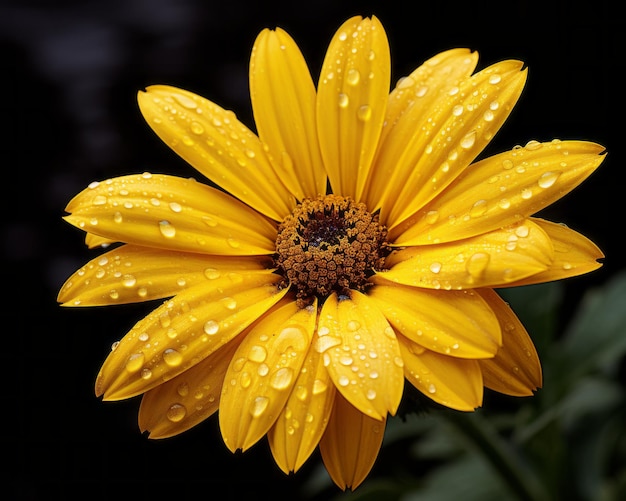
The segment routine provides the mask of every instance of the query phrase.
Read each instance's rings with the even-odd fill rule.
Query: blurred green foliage
[[[308,498],[342,501],[445,501],[461,499],[465,501],[518,500],[618,501],[626,499],[626,391],[624,382],[626,354],[626,272],[622,272],[601,287],[588,290],[574,311],[563,311],[563,284],[559,282],[501,290],[502,297],[509,302],[527,328],[536,345],[542,361],[544,385],[532,398],[509,398],[487,391],[483,407],[472,414],[442,409],[414,412],[389,420],[382,450],[370,477],[354,492],[338,493],[320,467],[305,486],[304,495]],[[564,328],[558,321],[564,317],[569,319]]]

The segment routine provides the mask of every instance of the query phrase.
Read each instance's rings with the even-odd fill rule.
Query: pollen
[[[368,278],[384,267],[385,258],[390,250],[387,240],[387,229],[379,223],[378,214],[369,213],[364,203],[356,203],[351,198],[335,195],[327,195],[312,199],[306,199],[279,225],[276,243],[276,267],[285,279],[283,285],[295,288],[298,304],[303,308],[316,297],[323,300],[333,292],[348,296],[350,290],[364,291],[368,284]]]

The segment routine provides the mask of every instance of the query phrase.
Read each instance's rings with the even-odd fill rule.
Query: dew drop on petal
[[[357,111],[357,116],[359,120],[364,121],[364,122],[369,120],[370,119],[372,115],[372,111],[370,106],[368,105],[361,105]]]
[[[163,353],[163,359],[168,366],[173,367],[179,366],[183,362],[183,357],[181,353],[173,349],[166,349]]]
[[[358,70],[356,69],[349,69],[346,74],[346,81],[349,85],[356,86],[359,82],[360,78],[360,74]]]
[[[250,408],[250,412],[253,417],[259,417],[264,413],[267,408],[269,403],[269,398],[262,396],[260,396],[255,398]]]
[[[177,403],[170,406],[166,413],[166,416],[168,420],[175,423],[180,421],[186,416],[187,410],[185,406]]]
[[[344,108],[346,108],[349,104],[349,99],[348,95],[344,93],[340,93],[338,97],[338,103],[339,107]]]
[[[211,335],[213,335],[217,333],[219,329],[219,325],[216,321],[212,320],[210,320],[205,323],[203,328],[205,333]]]
[[[133,373],[139,371],[142,367],[145,359],[145,355],[142,352],[131,354],[127,361],[125,367],[127,371]]]
[[[475,277],[479,277],[484,272],[490,261],[490,256],[486,253],[480,252],[474,254],[467,260],[466,265],[466,269],[470,276]]]
[[[469,211],[470,217],[477,217],[482,216],[486,212],[488,207],[487,205],[487,201],[483,199],[476,201],[472,206]]]
[[[549,171],[542,174],[539,179],[537,183],[541,188],[545,189],[553,186],[559,177],[562,172],[555,171]]]
[[[272,374],[270,378],[270,386],[277,390],[281,390],[290,387],[294,374],[293,370],[289,367],[282,367]]]
[[[136,284],[136,279],[133,275],[127,274],[123,276],[122,281],[122,285],[129,288],[135,286]]]
[[[258,363],[264,362],[267,356],[267,352],[265,348],[259,345],[255,345],[250,348],[248,355],[248,360]]]
[[[466,135],[461,141],[460,144],[461,148],[465,149],[469,149],[472,148],[475,142],[476,138],[476,131],[472,131]]]
[[[162,235],[167,238],[173,238],[176,233],[176,229],[169,221],[163,220],[159,222],[159,228]]]

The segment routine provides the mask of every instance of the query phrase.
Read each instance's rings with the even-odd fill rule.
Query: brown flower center
[[[378,214],[369,213],[365,205],[337,195],[327,195],[312,199],[306,199],[279,225],[276,243],[276,266],[285,278],[285,286],[290,285],[295,288],[299,305],[303,306],[310,303],[314,297],[324,299],[333,292],[348,296],[350,289],[362,291],[366,288],[368,279],[377,270],[382,270],[385,258],[390,251],[386,240],[388,230],[378,222]]]

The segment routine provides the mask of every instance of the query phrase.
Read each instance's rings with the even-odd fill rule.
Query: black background
[[[192,177],[197,174],[164,145],[145,124],[136,105],[136,90],[155,83],[172,84],[198,93],[235,112],[244,123],[253,128],[248,91],[247,61],[256,35],[265,27],[284,27],[298,42],[316,79],[328,43],[335,30],[349,15],[379,16],[387,31],[392,49],[393,82],[436,53],[452,47],[467,47],[480,51],[479,69],[505,58],[522,59],[530,69],[527,84],[518,105],[485,154],[499,152],[532,139],[585,139],[602,143],[609,151],[606,161],[590,179],[541,215],[565,223],[594,240],[608,256],[602,270],[567,281],[565,316],[570,315],[582,294],[622,270],[624,219],[624,17],[615,1],[425,2],[366,2],[318,0],[314,2],[219,2],[194,0],[32,1],[0,1],[0,96],[2,180],[2,320],[4,387],[2,449],[9,465],[3,490],[12,499],[80,498],[109,499],[125,495],[148,499],[181,499],[192,494],[210,498],[226,488],[233,496],[260,495],[275,499],[297,499],[303,484],[316,473],[320,458],[315,454],[296,477],[287,477],[275,467],[265,440],[242,455],[232,455],[221,442],[215,418],[177,438],[151,442],[140,434],[135,420],[139,400],[103,404],[93,394],[93,380],[113,341],[117,340],[154,304],[97,309],[61,309],[55,295],[67,276],[95,255],[83,247],[83,235],[61,220],[67,201],[91,181],[145,170]],[[393,463],[403,458],[383,453],[372,474],[393,471]]]

